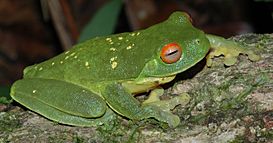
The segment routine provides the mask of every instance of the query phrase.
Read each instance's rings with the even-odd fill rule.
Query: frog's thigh
[[[27,107],[44,116],[49,119],[59,123],[77,126],[87,127],[96,126],[107,123],[112,120],[113,116],[113,112],[108,108],[106,112],[102,117],[96,118],[86,118],[78,116],[77,116],[63,112],[45,104],[38,100],[34,101],[28,106]],[[21,96],[20,94],[19,96]]]
[[[105,112],[107,107],[105,102],[101,97],[86,89],[77,85],[63,81],[56,80],[52,79],[38,79],[32,78],[34,79],[25,79],[17,81],[12,87],[11,91],[11,95],[16,101],[37,112],[49,118],[51,113],[47,111],[49,107],[52,112],[59,111],[76,116],[87,118],[98,117],[102,116]]]
[[[154,105],[150,105],[148,104],[144,106],[141,106],[141,103],[134,98],[126,89],[122,87],[122,85],[115,83],[106,86],[104,90],[102,91],[102,95],[105,99],[111,108],[120,114],[128,118],[133,119],[137,119],[139,120],[152,117],[160,121],[165,122],[169,124],[169,126],[173,127],[177,126],[180,122],[180,121],[179,117],[173,114],[169,111],[164,111],[159,107]]]

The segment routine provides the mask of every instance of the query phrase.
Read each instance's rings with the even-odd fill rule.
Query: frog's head
[[[156,38],[150,38],[150,46],[154,46],[155,51],[151,59],[147,62],[142,71],[140,77],[164,77],[173,76],[186,70],[191,67],[197,63],[205,57],[209,50],[210,46],[209,42],[204,32],[197,29],[192,26],[190,17],[186,13],[180,12],[174,12],[169,18],[169,19],[162,23],[148,29],[146,31],[155,31],[157,32],[150,32],[149,35],[151,37],[157,37],[157,42],[152,40]],[[151,33],[156,33],[152,35]]]

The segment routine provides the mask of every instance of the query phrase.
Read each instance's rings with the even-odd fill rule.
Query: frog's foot
[[[223,55],[225,56],[224,59],[224,63],[226,66],[230,66],[235,64],[239,55],[239,54],[243,54],[247,55],[250,60],[253,61],[258,61],[260,58],[260,56],[255,54],[252,50],[247,49],[242,45],[234,41],[228,40],[224,38],[208,34],[207,37],[209,40],[212,47],[212,51],[207,55],[207,66],[209,66],[209,68],[212,64],[212,59],[215,57]]]
[[[138,113],[143,116],[139,118],[142,119],[143,119],[152,117],[158,120],[159,121],[163,122],[168,123],[169,126],[171,127],[175,127],[179,125],[180,121],[180,120],[179,116],[175,115],[169,111],[161,110],[163,109],[158,106],[150,104],[145,104],[147,105],[144,105],[140,108],[142,109],[141,112]]]
[[[160,87],[157,88],[152,90],[149,95],[148,97],[149,98],[145,100],[142,104],[147,104],[152,103],[158,101],[160,101],[160,96],[163,95],[164,91],[164,89]]]
[[[160,100],[160,96],[163,95],[164,91],[164,89],[160,87],[151,91],[149,98],[142,103],[142,107],[146,109],[145,110],[152,108],[155,108],[152,110],[158,110],[162,112],[163,110],[167,115],[168,113],[168,118],[164,119],[167,120],[169,124],[169,125],[176,126],[178,125],[180,121],[179,117],[171,113],[171,110],[175,108],[177,105],[181,105],[183,106],[189,103],[190,99],[189,95],[185,93],[184,93],[169,100]],[[157,117],[158,119],[163,117]],[[155,109],[156,108],[158,109]]]
[[[111,108],[118,113],[130,119],[140,120],[153,117],[159,121],[166,122],[171,127],[176,127],[180,122],[180,118],[176,115],[172,114],[170,110],[174,108],[177,105],[181,104],[185,104],[185,102],[186,96],[179,96],[167,101],[160,101],[158,97],[162,92],[161,89],[152,92],[153,96],[149,98],[149,99],[145,104],[141,105],[141,103],[134,98],[123,86],[117,83],[113,83],[106,86],[102,93],[103,96]],[[158,93],[160,94],[155,94]]]
[[[184,106],[189,102],[190,98],[190,96],[186,93],[184,93],[171,99],[167,100],[160,100],[159,96],[163,95],[164,91],[164,89],[160,87],[151,91],[149,98],[142,103],[143,106],[152,105],[157,106],[163,110],[164,111],[169,111],[173,109],[178,105],[180,105]]]

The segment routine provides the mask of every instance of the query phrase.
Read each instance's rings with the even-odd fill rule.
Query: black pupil
[[[166,54],[166,56],[168,56],[176,54],[178,51],[179,50],[174,50],[176,51],[173,51],[169,53]]]

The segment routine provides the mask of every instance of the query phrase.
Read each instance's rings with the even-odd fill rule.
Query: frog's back
[[[107,37],[95,38],[79,44],[75,46],[69,50],[55,57],[40,64],[34,65],[29,67],[25,69],[24,74],[24,78],[43,78],[52,79],[65,80],[73,82],[97,82],[104,81],[127,80],[135,78],[139,75],[146,62],[150,60],[151,56],[155,53],[155,49],[139,48],[144,46],[141,41],[146,41],[140,36],[143,36],[141,32],[136,32],[132,33],[125,33],[109,36]]]
[[[82,84],[82,85],[90,83],[108,81],[134,80],[139,77],[145,66],[146,70],[155,70],[154,68],[159,64],[166,65],[159,58],[161,49],[167,44],[175,42],[180,44],[183,47],[186,54],[190,53],[190,51],[198,51],[194,49],[195,45],[191,44],[195,42],[197,37],[204,36],[200,30],[193,28],[185,14],[177,12],[172,15],[169,19],[161,23],[140,31],[129,33],[124,33],[92,39],[77,45],[68,51],[40,64],[26,68],[24,72],[24,78],[40,78],[64,80],[67,81]],[[192,63],[193,58],[188,58],[180,63]],[[157,59],[159,61],[154,64],[150,64],[150,67],[145,65]],[[165,73],[170,72],[169,69],[163,69],[159,71]],[[164,68],[169,68],[167,64]],[[205,55],[201,55],[202,58]]]

